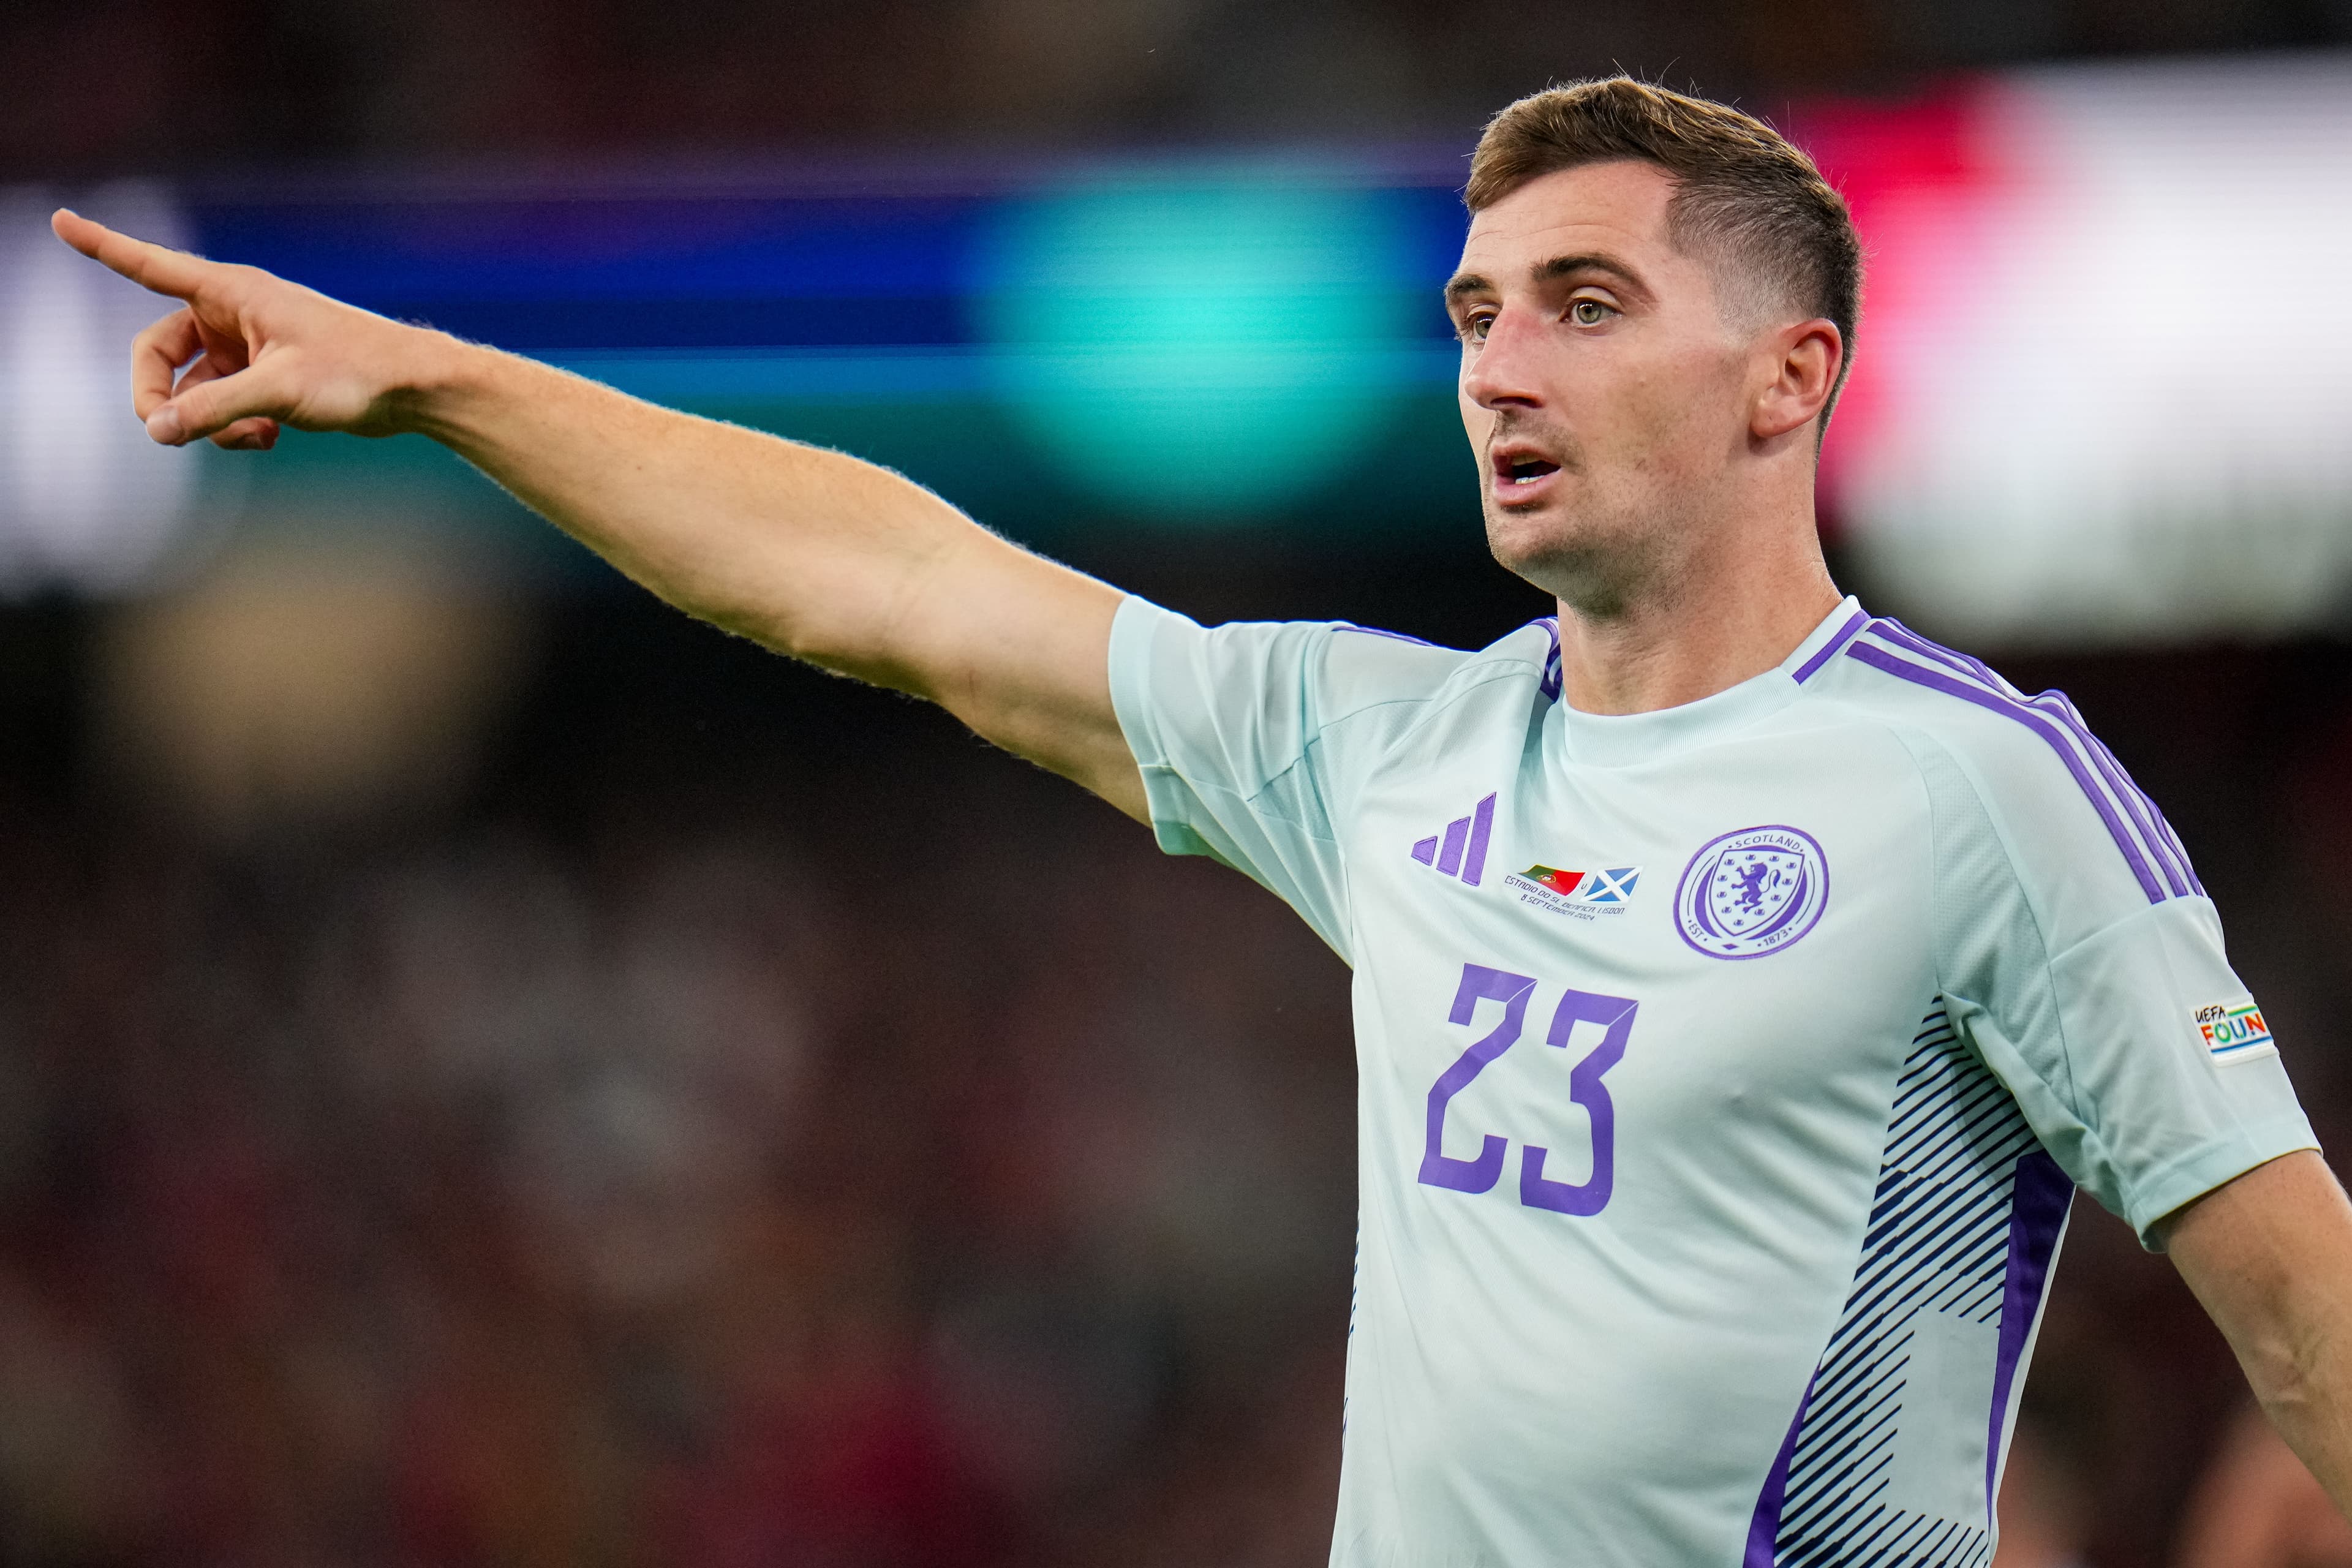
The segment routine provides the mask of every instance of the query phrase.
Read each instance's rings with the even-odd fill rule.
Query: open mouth
[[[1531,485],[1559,469],[1560,464],[1532,455],[1514,457],[1497,454],[1494,462],[1497,479],[1507,485]]]

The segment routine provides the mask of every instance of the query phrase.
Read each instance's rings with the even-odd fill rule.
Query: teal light
[[[980,284],[982,325],[997,348],[1000,392],[1021,424],[1065,474],[1119,511],[1209,522],[1239,521],[1320,488],[1365,482],[1346,467],[1377,442],[1402,393],[1427,378],[1431,351],[1415,334],[1430,310],[1392,196],[1289,170],[1253,169],[1138,174],[1065,185],[1011,206],[985,250]]]

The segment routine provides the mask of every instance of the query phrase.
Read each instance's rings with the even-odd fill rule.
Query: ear
[[[1759,347],[1772,356],[1763,367],[1767,377],[1751,408],[1750,437],[1768,442],[1797,430],[1817,417],[1834,387],[1844,360],[1844,346],[1838,327],[1825,318],[1792,324],[1769,336]]]

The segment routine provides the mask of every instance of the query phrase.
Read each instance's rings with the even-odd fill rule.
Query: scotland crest
[[[1687,945],[1711,957],[1730,960],[1760,957],[1790,946],[1811,930],[1825,908],[1829,880],[1825,854],[1810,834],[1784,826],[1751,827],[1718,837],[1702,848],[1686,866],[1677,889],[1675,905],[1677,929]]]

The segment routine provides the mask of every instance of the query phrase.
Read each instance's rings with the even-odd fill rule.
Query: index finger
[[[62,207],[52,217],[52,229],[67,245],[152,291],[185,300],[191,299],[219,264],[114,231]]]

